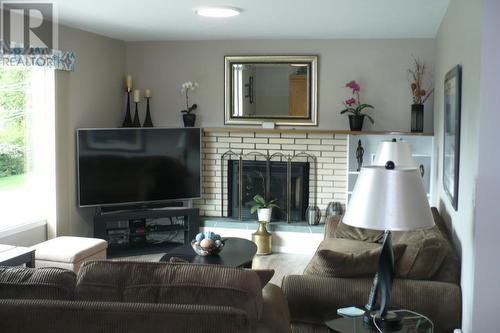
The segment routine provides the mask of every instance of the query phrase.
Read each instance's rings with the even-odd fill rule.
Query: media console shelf
[[[188,244],[193,239],[199,231],[199,208],[169,207],[168,208],[146,209],[104,212],[98,212],[94,217],[94,237],[103,239],[108,241],[108,257],[114,257],[155,253],[160,253],[179,245],[179,234],[183,235],[180,240],[183,244]]]

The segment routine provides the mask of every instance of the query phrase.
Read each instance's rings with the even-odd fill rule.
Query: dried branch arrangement
[[[423,79],[427,69],[425,63],[412,56],[413,60],[413,68],[408,70],[410,85],[410,89],[412,93],[413,104],[424,104],[427,100],[433,93],[434,89],[428,91],[423,88]]]

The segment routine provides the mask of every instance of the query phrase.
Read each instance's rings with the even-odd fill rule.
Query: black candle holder
[[[124,120],[122,124],[122,127],[132,127],[133,124],[131,115],[130,106],[130,91],[128,88],[126,92],[127,94],[127,98],[126,111]]]
[[[153,127],[153,125],[150,113],[150,101],[151,97],[145,97],[146,99],[146,114],[145,119],[143,125],[143,127]]]
[[[140,123],[138,107],[139,102],[135,102],[135,111],[134,118],[133,122],[132,127],[141,127]]]

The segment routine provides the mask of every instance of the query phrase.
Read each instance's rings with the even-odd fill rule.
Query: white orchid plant
[[[183,113],[189,114],[194,111],[197,107],[197,104],[193,104],[189,107],[189,92],[195,90],[199,87],[198,83],[189,81],[188,82],[184,82],[181,87],[181,92],[185,94],[186,104],[186,109],[181,111]]]

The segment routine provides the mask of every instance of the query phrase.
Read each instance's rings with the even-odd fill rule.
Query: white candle
[[[151,90],[149,89],[145,89],[144,93],[144,97],[146,98],[150,98],[151,96]]]
[[[135,91],[134,89],[134,96],[133,94],[134,99],[133,97],[134,102],[138,103],[140,100],[140,90],[136,89]]]
[[[126,85],[127,91],[131,91],[132,89],[132,77],[131,75],[127,75],[126,78]]]

